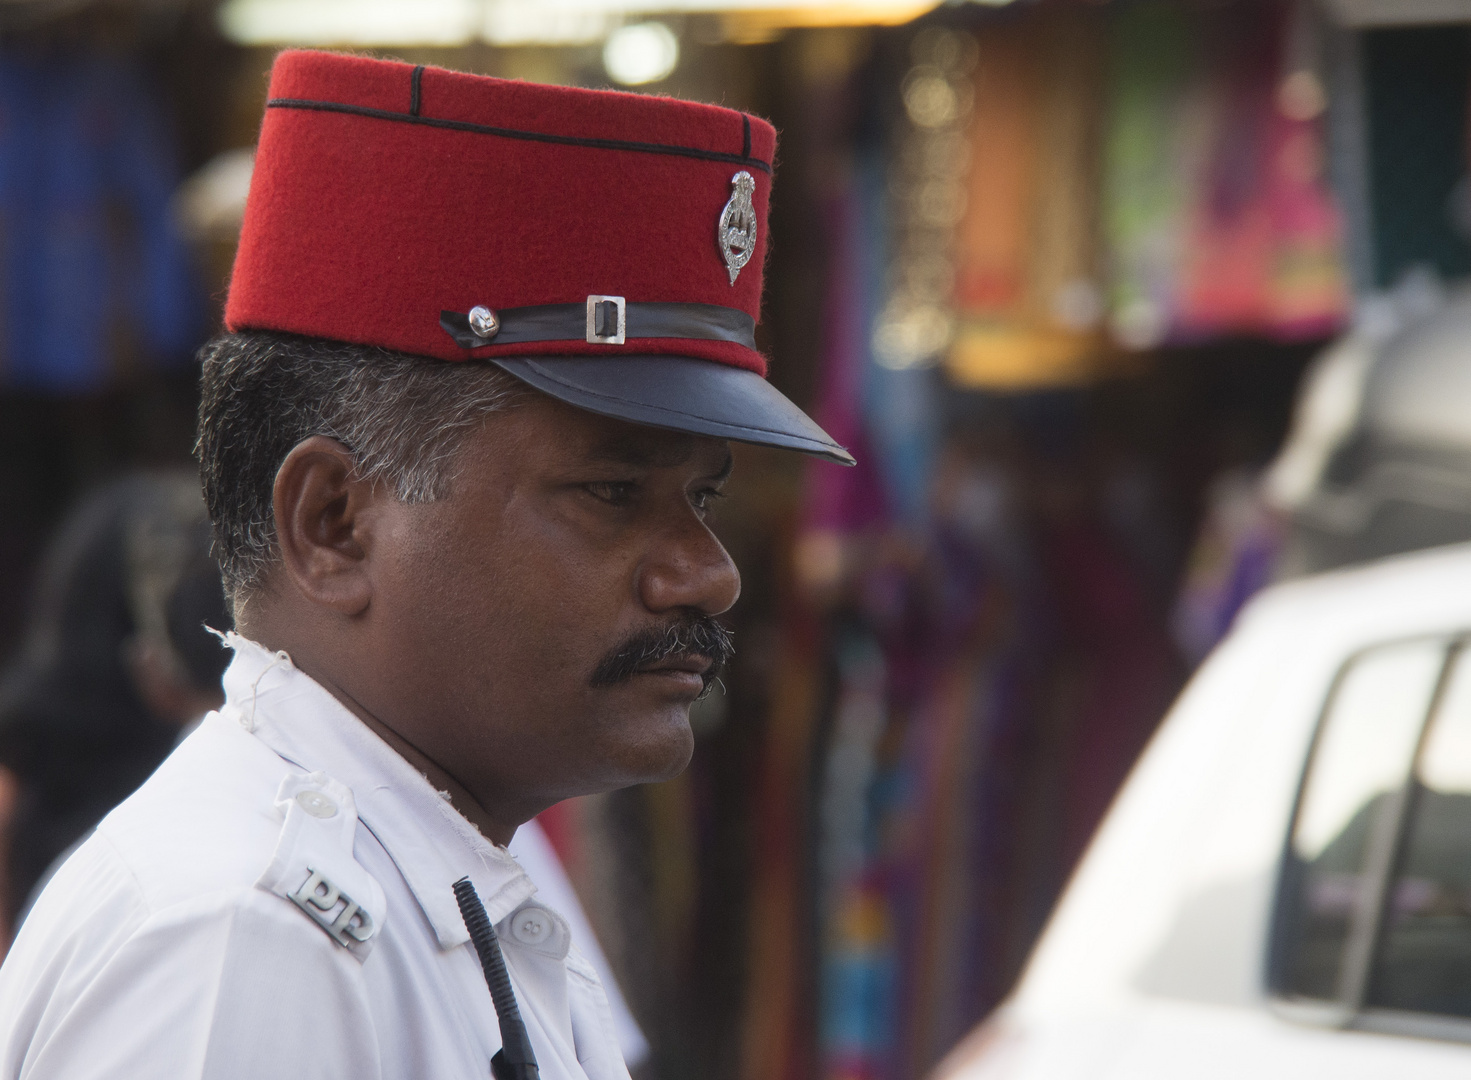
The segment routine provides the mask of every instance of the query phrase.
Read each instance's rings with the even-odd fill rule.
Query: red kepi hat
[[[323,52],[287,51],[276,59],[226,311],[227,328],[272,330],[376,346],[446,361],[490,361],[553,397],[585,409],[642,424],[800,450],[851,465],[852,457],[765,380],[766,363],[755,346],[775,134],[770,124],[737,111],[659,97],[538,85]]]

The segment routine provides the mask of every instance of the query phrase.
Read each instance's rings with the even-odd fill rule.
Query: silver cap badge
[[[717,236],[718,247],[729,274],[730,284],[734,285],[741,270],[750,260],[757,244],[757,221],[752,199],[756,183],[749,172],[740,171],[733,176],[731,182],[733,190],[719,217]]]

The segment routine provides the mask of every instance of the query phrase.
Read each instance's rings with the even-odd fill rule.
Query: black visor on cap
[[[552,356],[525,358],[492,358],[492,362],[537,389],[569,404],[592,412],[644,425],[755,444],[798,450],[845,465],[855,465],[855,459],[782,394],[755,372],[710,361],[670,355],[642,355],[625,357]]]

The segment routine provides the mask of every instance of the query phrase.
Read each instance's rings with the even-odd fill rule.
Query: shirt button
[[[540,945],[553,933],[550,920],[544,912],[536,909],[527,909],[513,915],[511,927],[512,935],[520,942],[527,945]]]
[[[338,808],[335,802],[321,792],[312,790],[302,790],[296,796],[296,800],[303,810],[315,818],[324,819],[330,818],[336,815]]]

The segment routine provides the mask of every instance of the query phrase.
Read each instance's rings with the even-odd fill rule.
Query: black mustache
[[[709,693],[735,653],[731,632],[711,616],[696,616],[677,621],[660,628],[651,628],[632,635],[603,658],[593,672],[590,682],[593,687],[606,687],[628,681],[645,669],[676,657],[698,656],[711,660],[711,666],[703,675],[704,686],[701,697]]]

